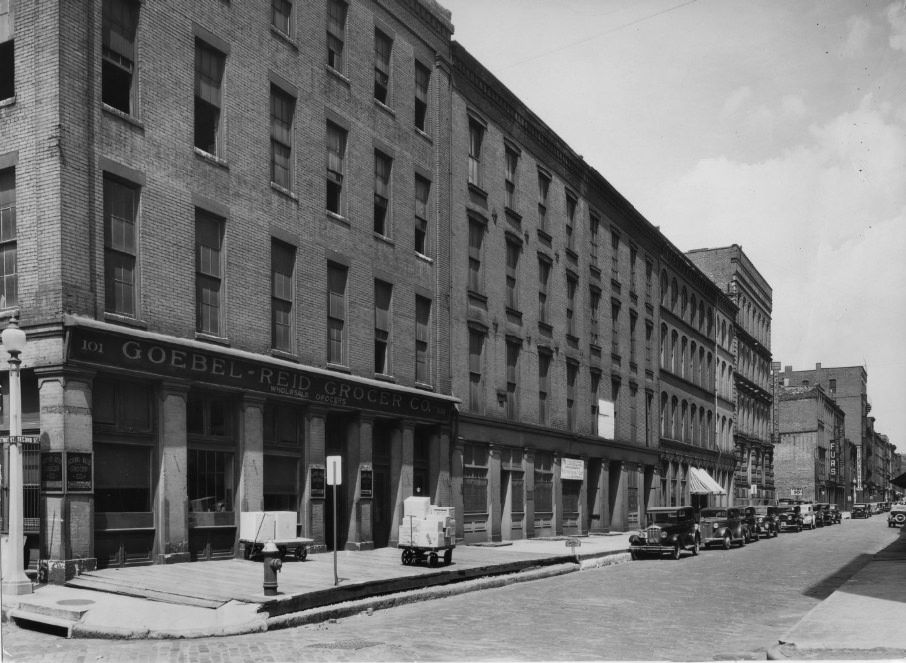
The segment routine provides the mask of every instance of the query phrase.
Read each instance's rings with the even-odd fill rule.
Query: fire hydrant
[[[282,561],[280,558],[280,552],[275,543],[271,540],[266,543],[262,550],[263,565],[264,569],[263,587],[264,595],[269,596],[277,595],[277,573],[282,567]]]

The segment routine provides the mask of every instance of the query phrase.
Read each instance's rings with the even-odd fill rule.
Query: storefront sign
[[[360,471],[360,498],[371,498],[373,495],[373,472],[370,466],[363,466]]]
[[[856,491],[863,491],[862,478],[862,447],[857,445],[856,450],[857,454],[856,459],[856,465],[853,471],[855,475],[857,483],[856,484]]]
[[[310,497],[314,499],[325,499],[325,471],[324,467],[314,466],[310,468]]]
[[[72,326],[68,360],[138,370],[172,377],[197,380],[330,406],[356,408],[444,422],[450,416],[451,403],[440,399],[327,374],[268,364],[244,357],[214,353],[204,349],[142,338],[128,337],[110,332]]]
[[[561,459],[561,480],[584,480],[584,473],[585,465],[583,459],[567,458],[565,457]]]
[[[62,492],[64,485],[64,474],[63,451],[46,451],[41,453],[40,480],[40,488],[42,492]]]
[[[76,452],[68,451],[65,456],[66,466],[65,482],[66,492],[93,492],[93,487],[92,473],[93,465],[93,456],[92,452]]]

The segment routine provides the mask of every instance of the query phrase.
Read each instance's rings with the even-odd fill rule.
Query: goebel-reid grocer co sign
[[[170,377],[213,383],[320,404],[363,409],[440,421],[446,420],[449,414],[449,403],[440,399],[382,387],[305,370],[282,367],[159,341],[125,336],[94,329],[71,327],[68,361],[129,368]]]

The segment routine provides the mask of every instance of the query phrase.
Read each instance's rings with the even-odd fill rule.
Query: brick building
[[[848,510],[848,491],[842,479],[844,464],[841,459],[846,454],[843,447],[845,420],[844,413],[835,400],[819,386],[800,385],[781,387],[776,399],[779,412],[779,435],[774,446],[775,486],[778,498],[836,504],[840,510]]]
[[[23,356],[25,433],[41,433],[44,456],[89,467],[88,482],[45,485],[39,554],[55,579],[87,567],[218,558],[235,554],[239,511],[296,510],[299,533],[325,545],[333,541],[331,502],[324,499],[325,456],[342,454],[345,473],[337,513],[339,547],[364,548],[394,543],[402,498],[416,491],[451,504],[449,450],[455,401],[450,395],[449,290],[450,15],[430,0],[291,2],[139,2],[120,0],[38,3],[12,1],[1,16],[0,189],[4,253],[3,312],[18,313],[30,340]]]
[[[733,434],[736,458],[735,499],[737,504],[773,504],[775,499],[773,451],[771,438],[772,424],[771,320],[772,302],[772,289],[739,245],[713,249],[701,249],[688,252],[687,256],[695,264],[731,298],[737,309],[733,329],[728,328],[729,347],[733,357],[733,401],[734,407]]]

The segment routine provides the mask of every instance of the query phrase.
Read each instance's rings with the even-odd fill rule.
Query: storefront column
[[[450,459],[450,435],[448,430],[440,430],[432,435],[430,442],[429,461],[429,494],[432,498],[434,504],[440,506],[452,506],[451,474]]]
[[[457,437],[452,446],[450,477],[450,484],[452,495],[450,504],[455,507],[456,521],[456,540],[461,542],[464,538],[464,512],[463,489],[463,465],[464,441],[462,437]]]
[[[325,432],[327,411],[319,408],[309,408],[305,416],[306,466],[305,487],[302,498],[302,508],[307,517],[303,527],[303,536],[314,539],[316,545],[322,549],[326,546],[325,537],[326,458],[326,447]]]
[[[159,465],[156,498],[156,510],[157,530],[155,543],[156,563],[190,562],[188,526],[187,453],[186,413],[189,384],[166,382],[158,388],[159,408],[158,429],[160,433],[158,444]]]
[[[490,540],[494,542],[501,542],[501,520],[503,505],[501,502],[501,450],[499,446],[490,444],[489,449],[488,488],[488,504],[490,520]]]
[[[265,398],[248,394],[241,396],[240,409],[239,447],[241,462],[237,494],[239,511],[246,512],[263,511],[264,473],[263,430],[263,411]]]
[[[553,473],[552,494],[553,510],[552,527],[554,536],[562,535],[563,531],[563,496],[561,474],[561,455],[557,453],[553,453]]]
[[[350,436],[344,481],[353,489],[350,493],[352,504],[352,511],[350,515],[346,549],[351,550],[374,550],[374,545],[372,529],[373,484],[369,483],[363,488],[362,480],[364,475],[370,483],[373,479],[373,417],[361,414],[357,421],[350,424]]]
[[[414,426],[412,422],[404,421],[399,428],[392,433],[391,444],[391,486],[396,495],[394,503],[390,539],[390,546],[395,547],[398,542],[398,532],[403,513],[403,503],[405,499],[413,495]]]
[[[40,556],[47,561],[46,578],[48,583],[61,584],[79,574],[95,570],[97,564],[94,547],[93,494],[66,493],[62,494],[47,494],[44,498],[45,513],[41,528],[42,548]],[[41,451],[93,451],[91,413],[93,372],[55,369],[34,369],[38,379],[40,409]]]
[[[535,449],[525,449],[523,455],[524,478],[525,500],[524,508],[525,514],[525,538],[534,538],[535,534],[535,529],[534,525],[535,521],[534,483]]]
[[[607,506],[607,494],[609,462],[606,458],[596,459],[594,464],[589,466],[588,481],[588,489],[591,493],[591,515],[589,529],[589,533],[603,533],[608,531],[610,521]]]
[[[616,531],[626,531],[627,527],[628,496],[626,474],[627,468],[626,463],[619,461],[613,461],[611,464],[610,481],[611,485],[609,485],[611,517],[610,529]]]
[[[588,522],[588,489],[589,473],[590,469],[588,456],[582,456],[581,458],[583,465],[583,475],[578,498],[578,510],[579,516],[577,521],[578,527],[578,533],[583,535],[588,533],[588,527],[586,523]]]

